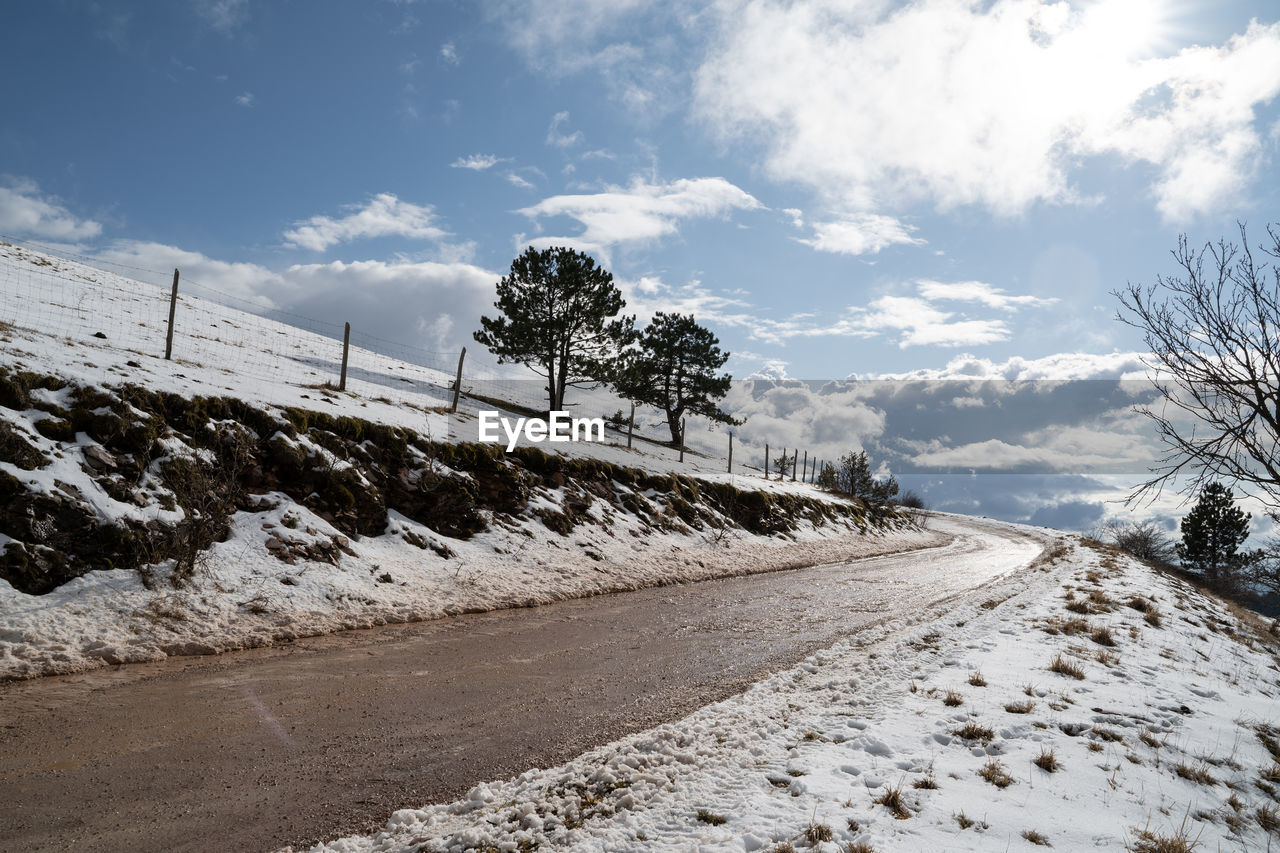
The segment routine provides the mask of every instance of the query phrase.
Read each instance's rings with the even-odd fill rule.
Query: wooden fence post
[[[632,400],[628,422],[627,441],[627,447],[630,451],[632,447],[632,440],[634,425],[635,404]]]
[[[805,482],[807,477],[808,469],[808,460],[807,449],[804,454],[804,459],[803,466],[801,470],[801,476],[800,481]]]
[[[766,442],[765,449],[764,476],[767,481],[769,478],[769,446]]]
[[[459,401],[461,377],[466,350],[463,346],[459,359],[455,381],[453,389],[453,394],[450,412],[456,414]]]
[[[174,325],[179,279],[179,270],[175,268],[173,277],[170,303],[168,319],[168,327],[166,340],[165,359],[171,360],[172,347],[174,332]]]
[[[728,458],[727,473],[732,474],[733,449],[733,432],[728,432]]]
[[[685,425],[686,421],[683,417],[681,421],[680,438],[679,462],[684,463],[685,445]]]
[[[798,449],[794,451],[791,466],[791,481],[796,483],[797,471],[797,464],[799,461],[799,451]],[[807,450],[806,455],[807,457]]]
[[[338,388],[339,391],[345,391],[347,374],[350,331],[350,323],[346,322],[344,329],[343,350],[341,366],[340,380]]]

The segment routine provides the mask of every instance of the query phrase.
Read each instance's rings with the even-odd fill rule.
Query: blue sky
[[[966,353],[1008,375],[1013,357],[1091,375],[1124,369],[1125,362],[1063,357],[1133,352],[1139,342],[1114,321],[1110,289],[1169,270],[1168,251],[1181,231],[1200,241],[1231,233],[1238,217],[1260,228],[1276,211],[1280,18],[1270,3],[1133,0],[1064,3],[923,1],[911,3],[452,2],[269,3],[252,0],[122,3],[11,3],[1,37],[0,66],[10,85],[0,144],[0,234],[65,244],[146,267],[185,266],[193,281],[304,311],[343,313],[348,304],[396,304],[395,317],[348,309],[386,337],[445,351],[465,343],[491,297],[484,289],[525,243],[571,243],[597,254],[626,286],[635,310],[690,309],[721,334],[740,377],[766,366],[803,378],[937,371]]]
[[[468,344],[480,313],[491,310],[494,282],[524,245],[568,244],[590,251],[613,272],[642,321],[655,310],[690,311],[720,335],[734,373],[819,379],[875,376],[1099,379],[1138,375],[1141,340],[1116,321],[1111,289],[1173,271],[1169,251],[1183,231],[1196,243],[1233,235],[1239,218],[1260,234],[1280,209],[1280,9],[1259,0],[1100,0],[1073,2],[926,0],[728,0],[718,3],[622,0],[279,2],[236,0],[135,2],[9,2],[0,34],[0,72],[9,83],[0,135],[0,234],[142,269],[181,268],[187,281],[444,354]],[[1079,456],[1073,442],[1029,428],[1007,445]],[[899,445],[902,458],[943,458],[935,445]],[[1054,505],[1046,498],[1025,506],[1021,518]]]

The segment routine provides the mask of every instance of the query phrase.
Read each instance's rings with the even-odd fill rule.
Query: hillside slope
[[[439,408],[440,373],[368,352],[353,353],[365,379],[340,392],[316,373],[335,348],[332,340],[190,296],[179,306],[189,330],[182,344],[214,362],[162,358],[154,350],[158,294],[147,285],[77,263],[3,245],[0,260],[6,283],[0,317],[15,318],[0,333],[0,679],[72,672],[96,666],[256,646],[323,632],[741,573],[765,571],[937,544],[942,537],[909,528],[897,513],[830,499],[806,485],[727,473],[718,462],[640,441],[630,450],[617,435],[602,443],[557,444],[555,454],[524,443],[513,451],[462,441],[485,401],[465,397],[456,415]]]

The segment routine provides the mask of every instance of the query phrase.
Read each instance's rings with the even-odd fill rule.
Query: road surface
[[[396,809],[455,799],[476,783],[562,762],[596,745],[686,715],[875,622],[911,613],[1020,569],[1038,555],[1043,540],[978,519],[935,518],[931,526],[956,537],[943,547],[795,570],[645,590],[303,640],[291,645],[0,685],[0,850],[270,850],[375,829]]]

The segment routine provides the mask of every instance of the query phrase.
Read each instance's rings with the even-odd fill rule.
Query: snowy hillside
[[[500,849],[770,851],[963,851],[1052,849],[1162,851],[1272,849],[1280,832],[1280,670],[1275,630],[1109,549],[1064,537],[1027,569],[955,605],[869,631],[765,680],[743,694],[674,722],[601,747],[563,766],[478,785],[460,802],[395,812],[381,833],[315,846],[313,853]]]
[[[24,677],[181,654],[203,654],[333,631],[695,579],[783,568],[938,544],[941,536],[904,528],[896,514],[826,499],[803,483],[767,481],[743,468],[730,475],[721,461],[690,454],[684,463],[670,448],[613,434],[604,442],[520,447],[514,455],[463,441],[486,402],[465,396],[456,415],[442,409],[452,377],[427,367],[355,349],[348,389],[336,390],[335,340],[188,295],[179,299],[173,361],[162,359],[169,295],[153,286],[64,259],[0,244],[0,321],[0,526],[0,677]],[[484,385],[486,394],[528,392],[531,382]]]

